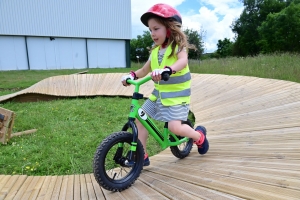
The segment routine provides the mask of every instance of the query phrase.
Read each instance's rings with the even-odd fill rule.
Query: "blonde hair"
[[[188,43],[188,39],[184,32],[181,29],[181,25],[179,22],[172,20],[163,18],[156,16],[152,16],[151,18],[155,19],[157,22],[163,25],[168,29],[171,31],[170,37],[168,39],[168,45],[171,44],[172,44],[171,48],[172,48],[171,54],[167,57],[169,58],[176,55],[177,52],[175,52],[176,45],[178,45],[178,49],[182,51],[185,47],[188,53],[188,49],[192,49],[197,50],[197,48],[193,45]],[[151,49],[151,51],[158,46],[159,45],[154,45]]]

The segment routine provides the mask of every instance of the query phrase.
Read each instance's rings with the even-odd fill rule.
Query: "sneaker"
[[[143,166],[149,166],[150,165],[150,161],[147,153],[144,157],[144,162]]]
[[[204,134],[205,138],[202,144],[197,144],[197,142],[193,142],[198,146],[198,150],[199,154],[204,155],[202,154],[206,154],[209,149],[209,143],[206,136],[206,128],[202,126],[197,126],[195,130],[199,132],[203,137]]]

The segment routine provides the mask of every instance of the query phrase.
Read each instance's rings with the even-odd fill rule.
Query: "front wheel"
[[[193,146],[193,141],[191,138],[186,142],[182,143],[176,146],[170,146],[171,151],[174,156],[181,159],[184,158],[189,155],[190,152]],[[182,122],[182,124],[186,124],[193,128],[193,126],[192,122],[188,119],[187,121]],[[171,135],[170,140],[170,141],[174,142],[175,140]],[[184,137],[178,136],[177,135],[178,139],[182,139]]]
[[[133,134],[128,132],[122,131],[111,134],[103,140],[97,149],[94,157],[93,168],[95,178],[99,185],[108,190],[113,191],[121,191],[131,186],[139,176],[143,167],[143,163],[144,153],[143,147],[140,141],[138,139],[136,150],[133,154],[132,158],[134,158],[130,161],[130,165],[127,165],[131,151],[131,145],[133,138]]]

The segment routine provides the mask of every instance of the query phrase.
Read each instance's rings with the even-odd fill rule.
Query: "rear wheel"
[[[108,190],[113,191],[121,191],[131,186],[139,176],[143,167],[144,156],[144,152],[142,144],[138,139],[136,151],[133,154],[132,158],[133,158],[129,165],[128,163],[129,159],[131,144],[133,139],[133,135],[129,132],[121,131],[122,132],[117,132],[110,135],[104,139],[97,149],[94,158],[93,166],[94,174],[95,178],[99,185]]]
[[[176,146],[170,146],[171,151],[174,156],[181,159],[184,158],[189,155],[190,152],[193,146],[193,141],[191,138],[186,142],[182,143]],[[187,121],[182,122],[182,124],[186,124],[193,128],[193,126],[192,122],[188,119]],[[174,142],[175,140],[171,135],[170,140],[170,141]],[[184,137],[178,136],[177,135],[178,139],[182,139]]]

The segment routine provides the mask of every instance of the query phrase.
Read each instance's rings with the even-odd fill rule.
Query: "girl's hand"
[[[134,78],[135,77],[131,76],[131,74],[130,74],[123,76],[121,81],[124,86],[127,86],[131,85],[127,83],[126,80],[129,79],[134,80]]]
[[[153,70],[151,74],[152,80],[156,82],[161,80],[161,76],[163,69],[157,69]]]
[[[171,75],[172,73],[172,69],[170,67],[166,67],[163,69],[156,69],[152,71],[151,76],[153,81],[157,81],[156,82],[161,80],[162,78],[161,74],[164,72],[169,72],[167,73]]]
[[[131,85],[126,82],[128,79],[134,80],[137,80],[138,79],[134,71],[131,71],[130,74],[123,76],[121,81],[124,86],[128,86]]]

